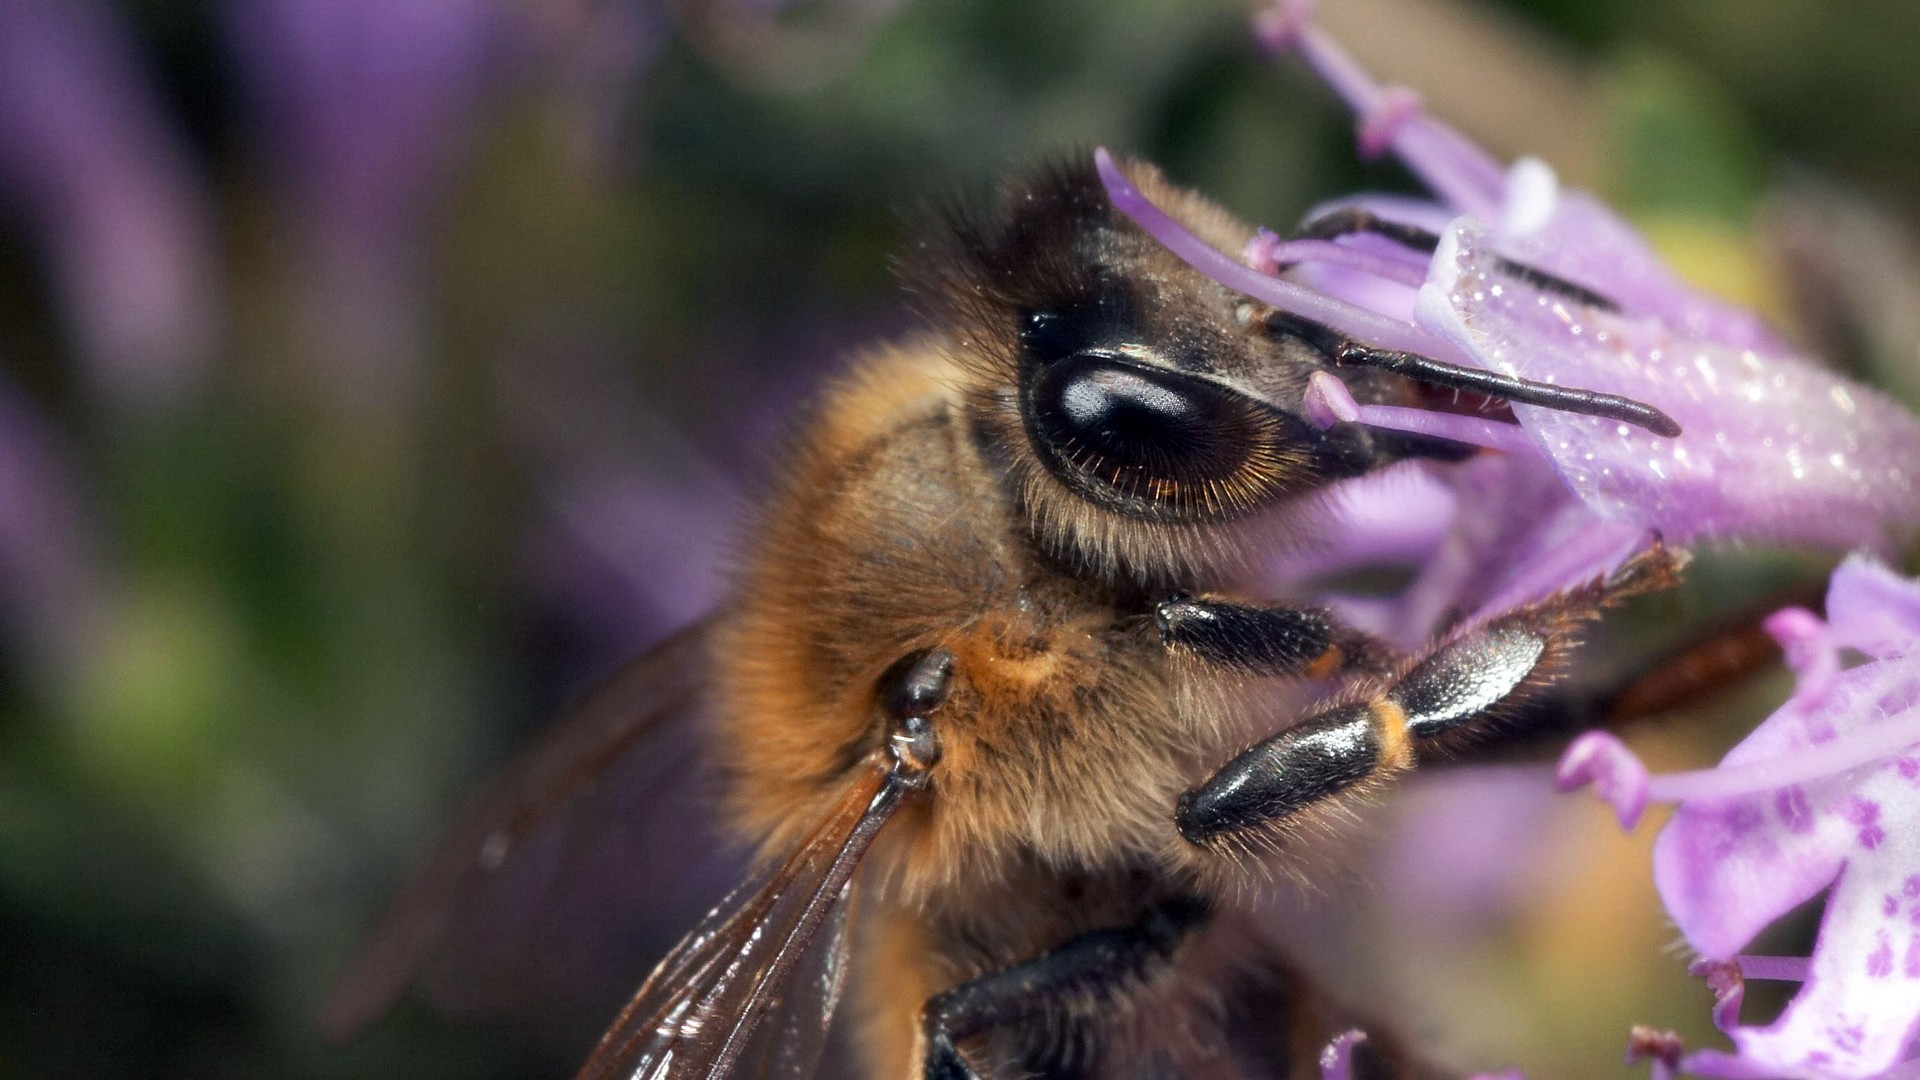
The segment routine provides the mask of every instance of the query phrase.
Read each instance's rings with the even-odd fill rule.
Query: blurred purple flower
[[[237,53],[255,100],[257,134],[281,185],[293,243],[311,294],[308,334],[327,364],[323,374],[340,400],[365,408],[389,401],[411,402],[418,373],[426,228],[474,125],[476,108],[507,57],[506,12],[501,0],[232,0],[227,7]]]
[[[1652,777],[1623,744],[1606,733],[1589,733],[1570,747],[1561,767],[1563,785],[1591,782],[1629,825],[1649,800],[1681,804],[1654,849],[1655,881],[1669,912],[1694,949],[1716,964],[1703,968],[1721,1000],[1715,1014],[1739,1052],[1698,1051],[1683,1060],[1686,1070],[1702,1076],[1790,1076],[1850,1080],[1883,1075],[1901,1062],[1920,1069],[1915,1033],[1920,1030],[1920,582],[1902,579],[1877,563],[1857,556],[1843,563],[1831,579],[1825,622],[1805,610],[1788,609],[1768,620],[1798,678],[1793,697],[1710,770]],[[1735,955],[1767,925],[1829,888],[1821,929],[1810,960],[1795,965]],[[1740,970],[1751,976],[1803,979],[1802,988],[1776,1022],[1765,1026],[1737,1026]],[[1843,667],[1843,649],[1866,656],[1866,663]]]
[[[669,419],[647,405],[614,350],[582,335],[538,348],[511,351],[497,369],[497,390],[506,436],[531,466],[537,504],[523,560],[540,598],[586,631],[582,670],[598,670],[628,658],[643,647],[712,610],[722,598],[726,539],[742,499],[736,478],[692,447]]]
[[[97,394],[135,411],[165,408],[187,396],[205,372],[217,331],[208,209],[182,148],[114,11],[92,0],[13,0],[0,5],[0,202],[38,243],[51,265],[55,290],[78,355]]]
[[[1920,531],[1920,422],[1888,399],[1787,351],[1757,318],[1684,286],[1627,225],[1589,195],[1560,191],[1549,168],[1530,159],[1505,168],[1452,129],[1422,113],[1410,91],[1379,87],[1310,19],[1311,5],[1289,1],[1263,14],[1259,32],[1269,48],[1296,50],[1355,108],[1364,152],[1393,151],[1430,186],[1438,202],[1362,195],[1320,210],[1355,209],[1391,225],[1412,225],[1438,236],[1433,254],[1372,234],[1284,242],[1263,231],[1241,262],[1209,247],[1148,201],[1102,150],[1097,158],[1114,204],[1201,272],[1250,297],[1369,345],[1539,382],[1608,393],[1656,406],[1683,429],[1674,438],[1619,420],[1514,403],[1517,426],[1478,416],[1357,403],[1333,374],[1316,374],[1302,408],[1319,424],[1354,422],[1448,438],[1497,450],[1442,474],[1476,513],[1455,516],[1455,539],[1437,548],[1403,603],[1420,617],[1392,619],[1409,641],[1426,636],[1440,612],[1494,612],[1605,573],[1659,532],[1671,543],[1716,537],[1762,538],[1838,549],[1890,550]],[[1595,295],[1588,299],[1543,284],[1542,272]],[[1351,524],[1336,547],[1372,546]]]

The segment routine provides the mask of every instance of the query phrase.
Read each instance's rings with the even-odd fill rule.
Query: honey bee
[[[1320,608],[1235,594],[1233,586],[1256,555],[1308,526],[1327,485],[1411,459],[1458,461],[1478,451],[1456,443],[1350,425],[1318,428],[1299,409],[1310,375],[1335,371],[1360,402],[1414,404],[1442,389],[1607,415],[1667,431],[1672,421],[1639,402],[1514,380],[1355,344],[1324,327],[1260,307],[1189,267],[1113,208],[1091,161],[1044,167],[1011,184],[990,214],[949,213],[907,255],[903,274],[930,316],[921,336],[862,354],[822,396],[760,512],[724,609],[641,660],[511,767],[411,881],[337,988],[327,1020],[337,1034],[364,1025],[395,999],[454,925],[453,913],[612,766],[702,699],[712,706],[705,746],[726,777],[728,826],[758,852],[755,871],[663,959],[593,1052],[580,1077],[808,1077],[817,1069],[844,988],[860,1076],[921,1079],[1298,1076],[1332,1034],[1373,1019],[1313,992],[1247,906],[1245,885],[1278,867],[1305,865],[1322,833],[1417,765],[1480,740],[1563,669],[1579,626],[1618,598],[1670,582],[1677,560],[1655,545],[1609,578],[1452,630],[1420,655],[1403,658]],[[1134,161],[1123,170],[1151,200],[1219,249],[1238,250],[1253,230]],[[1348,214],[1308,224],[1312,235],[1366,229],[1415,246],[1433,237]],[[1607,298],[1527,266],[1510,267],[1516,283],[1600,306]],[[1426,1066],[1379,1036],[1367,1044],[1380,1075],[1426,1075]],[[1324,704],[1276,711],[1275,685],[1334,679]]]

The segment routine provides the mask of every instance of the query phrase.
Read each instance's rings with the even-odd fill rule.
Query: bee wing
[[[904,785],[892,775],[873,770],[852,785],[831,810],[783,859],[765,866],[710,913],[656,968],[602,1039],[576,1080],[805,1080],[817,1066],[842,983],[846,953],[845,924],[852,876],[865,852],[904,794]]]
[[[510,763],[467,807],[428,858],[413,873],[336,982],[322,1010],[322,1031],[342,1041],[387,1012],[423,972],[437,965],[453,977],[436,979],[435,996],[462,1012],[506,1010],[580,972],[565,970],[599,942],[552,940],[569,935],[633,933],[605,923],[634,918],[634,891],[658,892],[658,882],[632,882],[637,830],[646,826],[634,804],[660,802],[665,794],[687,801],[696,750],[689,720],[704,706],[712,619],[682,631],[622,669]],[[595,918],[577,917],[581,908],[593,908]],[[629,962],[644,963],[645,951]]]

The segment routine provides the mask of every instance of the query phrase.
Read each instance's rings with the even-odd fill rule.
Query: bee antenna
[[[1439,387],[1475,392],[1512,403],[1534,405],[1558,411],[1615,420],[1641,427],[1659,436],[1671,438],[1680,435],[1683,428],[1659,408],[1628,397],[1586,389],[1559,386],[1445,362],[1416,353],[1373,347],[1351,339],[1329,326],[1276,309],[1264,317],[1268,331],[1296,337],[1341,366],[1365,366],[1387,371]]]

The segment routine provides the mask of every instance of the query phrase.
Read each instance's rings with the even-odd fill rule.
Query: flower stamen
[[[1426,261],[1401,259],[1373,253],[1329,240],[1312,238],[1285,240],[1263,227],[1247,245],[1243,257],[1248,266],[1264,274],[1272,275],[1292,266],[1308,262],[1336,265],[1417,289],[1426,278]]]
[[[1422,109],[1417,95],[1400,88],[1382,88],[1330,35],[1313,23],[1314,5],[1306,0],[1282,0],[1257,20],[1256,31],[1270,52],[1294,51],[1361,116],[1359,145],[1364,156],[1375,156],[1390,148],[1433,191],[1459,211],[1490,221],[1499,220],[1504,170],[1495,159]]]

